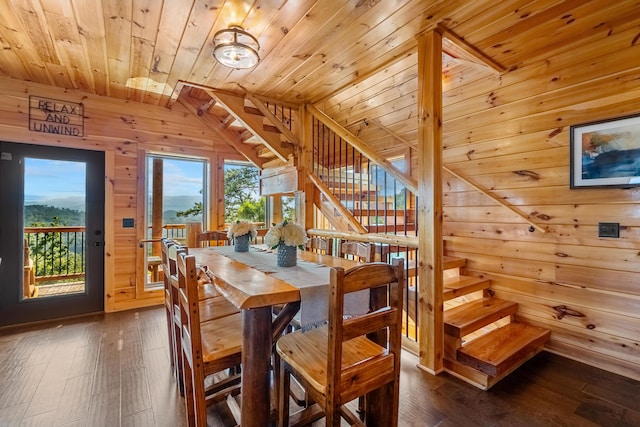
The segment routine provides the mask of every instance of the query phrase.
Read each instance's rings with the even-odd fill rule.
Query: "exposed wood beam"
[[[353,146],[359,152],[368,158],[374,163],[390,174],[403,185],[413,193],[417,195],[418,189],[418,181],[398,169],[387,160],[369,147],[359,138],[347,130],[324,113],[309,103],[307,107],[314,116],[321,121],[339,136]]]
[[[417,220],[420,225],[418,232],[419,247],[418,256],[418,295],[420,295],[419,310],[420,318],[418,336],[420,348],[420,367],[436,375],[443,370],[444,338],[443,323],[444,319],[443,282],[442,199],[442,73],[442,35],[436,30],[431,30],[418,36],[418,180],[420,184],[418,194],[418,211]]]
[[[331,191],[322,181],[322,180],[312,173],[308,173],[307,176],[309,179],[331,204],[341,217],[348,222],[349,226],[355,231],[359,233],[367,233],[367,231],[351,213],[335,196]],[[330,217],[326,218],[331,221]]]
[[[281,142],[279,134],[264,131],[263,127],[262,116],[247,114],[244,110],[244,98],[237,96],[219,92],[209,89],[204,90],[228,111],[239,122],[245,127],[264,145],[283,162],[287,162],[288,158],[292,153],[292,149]]]
[[[248,160],[257,166],[262,169],[265,160],[259,157],[253,149],[244,143],[237,133],[227,129],[218,121],[207,116],[202,108],[203,104],[202,101],[187,97],[181,97],[178,101],[186,110],[199,118],[202,124],[219,135],[221,139],[232,147]]]
[[[439,23],[438,30],[449,43],[444,43],[446,47],[444,48],[445,52],[454,58],[460,58],[464,60],[483,65],[492,69],[498,73],[505,72],[506,68],[477,48],[469,43],[454,32],[443,25]]]
[[[299,138],[288,128],[265,106],[261,100],[248,93],[244,96],[270,121],[286,138],[296,146],[300,146]]]
[[[167,103],[167,107],[170,108],[178,99],[181,93],[181,92],[185,85],[185,81],[179,80],[171,94],[171,95]]]

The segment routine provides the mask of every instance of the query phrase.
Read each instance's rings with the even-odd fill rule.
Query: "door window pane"
[[[24,266],[22,298],[41,298],[81,293],[85,293],[86,225],[86,164],[82,162],[28,158],[24,158],[24,252],[23,256]]]

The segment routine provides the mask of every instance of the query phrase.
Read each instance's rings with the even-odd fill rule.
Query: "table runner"
[[[235,252],[233,246],[211,247],[220,254],[295,286],[300,290],[301,298],[301,308],[295,318],[299,321],[304,331],[325,323],[328,317],[329,286],[330,276],[330,267],[324,265],[298,259],[295,267],[277,267],[275,251],[267,250],[262,247],[251,246],[249,252]],[[369,297],[369,291],[362,291],[346,295],[344,311],[345,315],[354,316],[363,314],[368,311]]]

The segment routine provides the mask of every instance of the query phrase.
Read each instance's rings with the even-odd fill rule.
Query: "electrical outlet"
[[[619,238],[619,223],[598,223],[598,237],[604,237]]]

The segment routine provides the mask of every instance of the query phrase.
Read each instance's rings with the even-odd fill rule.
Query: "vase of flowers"
[[[291,267],[296,265],[296,260],[297,248],[304,250],[304,246],[307,240],[306,232],[302,226],[285,220],[285,221],[275,224],[270,228],[265,237],[265,243],[273,249],[278,249],[277,264],[280,267]]]
[[[238,221],[231,223],[227,233],[227,236],[234,245],[234,250],[237,252],[247,252],[249,249],[249,244],[257,235],[257,231],[254,225],[247,221],[239,220]]]

